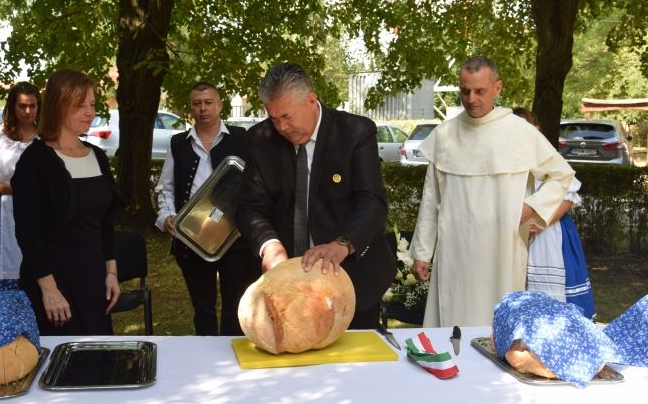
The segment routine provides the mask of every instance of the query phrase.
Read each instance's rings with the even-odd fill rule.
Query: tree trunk
[[[558,146],[559,127],[562,111],[562,97],[565,79],[572,66],[572,54],[574,26],[578,10],[578,0],[532,0],[532,16],[535,22],[537,30],[538,46],[536,60],[536,70],[535,91],[533,110],[538,116],[543,133],[554,146]]]
[[[121,0],[119,25],[120,41],[117,57],[117,65],[119,76],[116,94],[120,117],[119,122],[120,139],[117,154],[117,184],[122,192],[128,207],[124,220],[139,226],[149,226],[154,222],[155,214],[152,204],[150,178],[152,135],[156,116],[160,101],[161,87],[164,77],[168,70],[169,57],[166,48],[166,41],[170,26],[173,1]]]

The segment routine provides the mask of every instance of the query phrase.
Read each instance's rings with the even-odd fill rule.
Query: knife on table
[[[385,326],[381,323],[379,322],[377,326],[377,330],[386,338],[386,340],[399,350],[401,350],[401,348],[397,341],[391,332],[389,332]]]
[[[452,344],[455,355],[458,356],[460,351],[460,347],[461,331],[459,327],[455,325],[453,328],[453,331],[450,340]]]

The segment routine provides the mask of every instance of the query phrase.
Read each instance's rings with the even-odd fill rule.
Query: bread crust
[[[509,365],[514,369],[522,373],[528,373],[537,375],[543,377],[556,379],[558,377],[543,364],[541,360],[536,355],[531,352],[523,341],[519,339],[515,339],[504,355],[504,356]],[[493,336],[491,333],[490,340],[490,345],[493,352],[497,353]]]
[[[21,334],[10,343],[1,347],[0,348],[0,384],[4,384],[19,380],[23,378],[36,367],[38,360],[38,351],[35,345]]]
[[[312,349],[319,349],[330,345],[337,340],[348,327],[353,317],[355,309],[355,294],[353,285],[347,273],[341,268],[339,276],[334,276],[332,269],[325,275],[321,273],[321,260],[317,261],[309,271],[305,272],[301,267],[301,257],[296,257],[282,263],[263,274],[257,281],[248,288],[239,303],[238,316],[244,334],[258,347],[272,353],[292,352],[297,353]]]
[[[507,361],[513,368],[522,373],[529,373],[548,378],[558,378],[555,374],[545,366],[535,354],[529,350],[525,343],[521,340],[517,339],[512,344],[505,354],[505,357]]]

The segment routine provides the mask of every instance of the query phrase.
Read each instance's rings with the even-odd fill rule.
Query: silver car
[[[600,120],[571,119],[560,121],[559,152],[566,160],[573,162],[627,164],[632,164],[632,136],[628,135],[623,127],[617,120]]]
[[[429,164],[428,159],[423,155],[419,149],[421,142],[428,137],[428,135],[439,125],[438,121],[433,123],[426,123],[417,125],[413,130],[406,141],[402,144],[401,148],[400,163],[404,165],[422,165]]]
[[[400,148],[402,143],[406,140],[408,136],[406,132],[398,126],[389,124],[377,124],[377,133],[378,149],[381,162],[398,162],[400,157]]]
[[[107,119],[97,114],[94,119],[87,133],[82,138],[104,150],[108,156],[114,156],[119,144],[119,114],[118,110],[114,109],[109,111],[110,117]],[[170,137],[174,134],[181,132],[189,128],[189,126],[182,122],[180,117],[172,113],[160,110],[157,115],[154,127],[152,149],[152,159],[165,159]]]
[[[266,118],[252,117],[236,117],[234,118],[230,118],[224,121],[227,125],[237,126],[245,128],[246,130],[257,123],[262,121]]]

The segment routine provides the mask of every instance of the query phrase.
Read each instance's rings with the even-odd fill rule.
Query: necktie
[[[301,145],[298,149],[297,155],[296,172],[296,188],[294,214],[294,257],[302,256],[309,246],[307,207],[308,183],[308,172],[307,155],[305,146]]]

